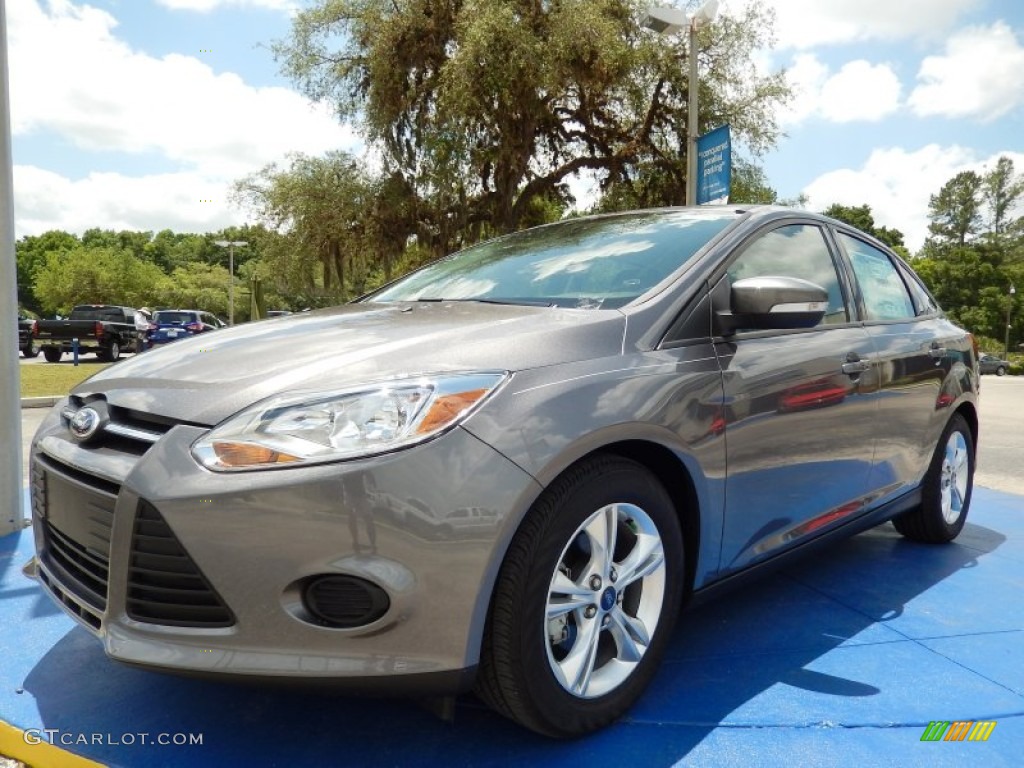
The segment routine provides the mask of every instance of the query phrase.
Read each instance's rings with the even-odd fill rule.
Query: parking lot
[[[73,752],[110,765],[560,765],[811,765],[1019,765],[1024,743],[1024,547],[1024,481],[1019,465],[1024,445],[1024,379],[984,377],[982,387],[981,434],[976,492],[968,525],[954,545],[936,547],[906,542],[886,524],[683,617],[656,683],[625,720],[595,736],[575,742],[551,742],[513,726],[466,696],[458,701],[453,722],[442,722],[417,702],[353,699],[320,692],[281,690],[175,678],[120,666],[107,660],[95,639],[65,616],[19,570],[32,553],[29,531],[0,539],[0,592],[5,620],[0,635],[0,720],[24,730],[49,728]],[[987,743],[925,743],[920,738],[930,721],[995,721]],[[190,738],[199,733],[202,744],[143,744],[140,734]],[[25,446],[46,410],[23,410]]]

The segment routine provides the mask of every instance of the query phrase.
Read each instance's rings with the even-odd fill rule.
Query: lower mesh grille
[[[108,558],[89,550],[63,534],[47,522],[45,524],[46,552],[52,563],[57,565],[68,575],[74,578],[75,593],[79,598],[100,611],[105,610],[108,575]]]
[[[128,575],[126,612],[129,617],[142,622],[174,626],[209,627],[226,627],[235,624],[234,617],[189,556],[157,509],[147,502],[141,502],[135,522]]]

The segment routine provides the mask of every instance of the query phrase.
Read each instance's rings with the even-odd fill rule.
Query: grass
[[[32,365],[20,365],[20,394],[22,398],[32,397],[61,396],[67,394],[71,388],[86,378],[106,368],[110,363],[99,363],[93,358],[82,360],[77,368],[69,361],[54,364],[42,362]]]

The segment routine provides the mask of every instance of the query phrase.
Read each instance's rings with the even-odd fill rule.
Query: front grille
[[[139,506],[133,534],[128,577],[126,610],[129,617],[141,622],[174,626],[205,627],[226,627],[235,624],[233,615],[203,575],[154,506],[144,501]]]
[[[106,480],[92,476],[49,458],[37,456],[32,464],[32,508],[42,530],[42,545],[39,555],[44,568],[43,581],[64,605],[97,629],[100,617],[106,608],[111,534],[115,504],[119,486]]]

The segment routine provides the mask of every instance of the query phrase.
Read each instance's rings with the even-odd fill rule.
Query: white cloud
[[[794,100],[780,115],[783,125],[792,125],[813,117],[817,117],[833,122],[842,123],[858,121],[876,122],[894,113],[900,106],[901,82],[889,64],[875,64],[862,60],[849,61],[835,74],[813,54],[802,53],[794,56],[792,65],[786,72],[794,93]]]
[[[327,107],[313,104],[295,92],[279,87],[253,88],[234,73],[217,73],[195,57],[176,53],[158,58],[133,49],[115,34],[117,20],[106,11],[64,0],[51,0],[45,10],[34,0],[8,6],[10,52],[12,129],[15,137],[50,133],[85,153],[101,151],[125,156],[123,167],[130,167],[133,155],[154,154],[168,160],[180,170],[165,177],[91,177],[83,182],[66,181],[70,189],[89,189],[91,194],[113,196],[91,211],[119,216],[127,227],[153,228],[141,220],[133,224],[124,215],[143,211],[138,205],[123,206],[126,199],[158,178],[167,181],[185,199],[225,198],[222,190],[232,181],[296,151],[317,155],[331,149],[359,150],[361,145],[352,128],[340,125]],[[154,202],[153,215],[164,215],[168,227],[180,215],[151,195],[144,193],[137,203]],[[182,228],[194,231],[210,219],[209,209],[194,210]],[[40,176],[22,173],[19,194],[29,194]],[[18,222],[19,233],[38,217],[21,203],[20,210],[27,218]],[[50,226],[66,228],[69,216],[55,217]],[[178,184],[206,180],[187,194]],[[66,191],[67,199],[83,203],[87,198]],[[87,226],[114,226],[100,217]]]
[[[779,49],[806,49],[824,45],[860,42],[872,40],[935,39],[947,31],[959,17],[982,4],[984,0],[768,0],[778,16],[775,26]],[[745,0],[730,0],[734,4]]]
[[[959,146],[941,147],[935,143],[914,151],[899,148],[875,149],[861,169],[839,169],[820,176],[802,190],[809,198],[808,208],[820,211],[834,203],[855,206],[869,203],[876,224],[897,229],[904,233],[906,245],[912,252],[919,249],[927,235],[929,198],[957,173],[964,170],[983,171],[993,166],[1000,155],[1010,157],[1018,169],[1024,168],[1024,153],[1008,151],[996,153],[980,160],[972,150]]]
[[[230,6],[239,7],[259,7],[280,10],[292,10],[300,0],[156,0],[158,4],[173,10],[183,10],[203,12],[208,12],[218,8]]]
[[[907,102],[918,116],[972,117],[989,123],[1024,103],[1024,86],[1020,83],[1024,69],[1024,48],[1010,27],[1000,20],[988,27],[972,27],[956,34],[947,41],[945,56],[929,56],[923,60],[918,75],[919,84],[911,94]]]
[[[57,173],[33,166],[17,165],[14,169],[14,203],[18,237],[40,234],[53,228],[80,233],[89,228],[99,226],[107,229],[153,231],[169,229],[179,232],[202,232],[239,224],[239,213],[227,203],[228,185],[224,180],[191,171],[133,177],[115,173],[91,173],[82,180],[71,180]]]

